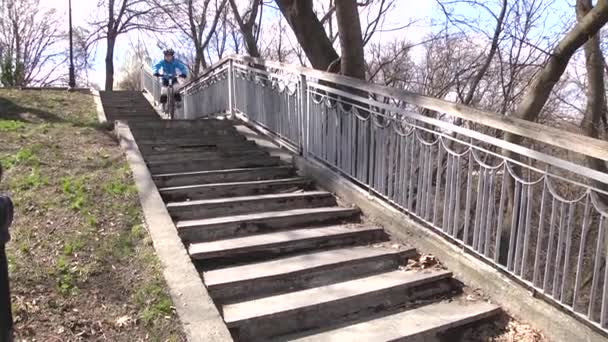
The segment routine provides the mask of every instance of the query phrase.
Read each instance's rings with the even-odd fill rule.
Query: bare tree
[[[263,33],[270,39],[262,48],[262,56],[267,59],[274,60],[284,63],[289,63],[291,55],[295,53],[295,51],[288,41],[287,34],[287,28],[282,17],[275,23],[271,26],[268,31]]]
[[[136,30],[148,30],[153,31],[158,29],[153,20],[157,17],[157,8],[150,6],[147,0],[100,0],[98,6],[105,15],[100,19],[90,23],[93,28],[93,33],[94,40],[106,39],[107,47],[105,61],[106,73],[105,90],[110,92],[113,88],[114,80],[114,53],[116,42],[119,36],[125,33]]]
[[[198,75],[201,67],[205,69],[208,65],[205,56],[205,52],[214,34],[225,7],[227,0],[215,0],[212,7],[211,0],[151,0],[153,5],[159,8],[172,23],[170,29],[178,32],[184,35],[192,45],[194,52],[194,59],[192,65],[192,73],[195,78]]]
[[[275,0],[314,68],[336,72],[342,68],[343,74],[363,79],[365,76],[365,63],[363,51],[363,41],[356,0],[339,1],[335,9],[331,8],[329,13],[336,12],[341,42],[342,60],[334,48],[332,42],[324,30],[323,25],[313,10],[312,0],[296,0],[292,1],[282,0]]]
[[[298,41],[312,65],[313,68],[327,71],[331,64],[340,57],[334,48],[332,42],[326,33],[321,22],[313,10],[313,5],[312,0],[275,0],[280,10],[292,29]]]
[[[244,40],[246,50],[249,55],[253,57],[260,57],[260,53],[258,47],[258,42],[261,30],[261,21],[262,15],[261,12],[258,19],[258,14],[263,8],[261,0],[252,0],[250,6],[246,8],[246,9],[242,15],[239,13],[239,9],[235,1],[236,0],[229,0],[232,10],[233,15],[239,27]],[[256,24],[256,20],[260,21]]]
[[[64,35],[60,29],[60,25],[54,10],[43,11],[40,7],[40,0],[13,0],[0,4],[3,8],[3,14],[0,18],[0,55],[2,62],[2,83],[7,86],[26,86],[34,84],[45,86],[56,81],[58,77],[56,71],[63,59],[63,51],[59,44],[63,41]]]
[[[141,90],[141,73],[142,65],[151,63],[151,59],[145,45],[140,40],[136,44],[132,44],[125,58],[125,62],[121,67],[119,78],[117,85],[120,90]]]
[[[218,24],[216,25],[216,29],[211,32],[211,38],[209,43],[206,47],[206,52],[208,60],[221,59],[229,48],[229,43],[228,41],[231,34],[235,29],[234,26],[229,17],[229,6],[224,6],[218,19]],[[234,50],[238,50],[237,46]]]

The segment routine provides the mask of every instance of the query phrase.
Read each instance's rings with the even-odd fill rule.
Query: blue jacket
[[[163,69],[163,78],[168,78],[168,76],[164,76],[170,74],[174,76],[172,77],[177,77],[176,69],[178,69],[182,74],[187,75],[187,70],[183,63],[177,59],[174,58],[172,62],[168,62],[164,59],[158,63],[154,67],[154,73],[158,73],[161,68]]]

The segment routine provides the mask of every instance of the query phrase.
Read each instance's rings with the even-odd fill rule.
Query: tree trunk
[[[113,91],[114,73],[113,56],[116,39],[109,34],[107,41],[107,51],[105,61],[106,68],[106,72],[105,91]]]
[[[339,57],[316,14],[314,14],[312,0],[276,0],[276,2],[293,31],[297,39],[313,67],[313,68],[326,71],[333,61],[337,61]]]
[[[200,71],[201,63],[201,56],[197,50],[195,53],[195,58],[192,73],[192,77],[195,78],[197,77]]]
[[[238,11],[238,7],[235,0],[230,0],[230,4],[244,40],[245,47],[248,54],[252,57],[260,57],[260,53],[257,45],[257,41],[256,36],[254,32],[254,26],[257,15],[258,8],[261,4],[260,0],[252,0],[251,8],[251,12],[250,12],[246,22],[244,20]]]
[[[243,32],[244,39],[247,52],[251,57],[256,57],[256,58],[260,57],[260,53],[255,39],[252,32],[248,31],[250,32]]]
[[[548,99],[554,86],[559,80],[564,72],[572,56],[589,38],[597,33],[608,21],[608,0],[598,0],[598,4],[589,13],[579,20],[577,24],[560,42],[548,59],[544,67],[531,84],[530,89],[520,103],[513,115],[515,117],[530,121],[536,120],[544,105]],[[521,141],[521,137],[514,136],[513,134],[506,134],[506,140],[512,142],[517,143]]]
[[[587,135],[594,138],[600,138],[600,128],[602,124],[602,117],[606,115],[607,107],[605,92],[604,73],[605,63],[601,47],[601,39],[599,33],[590,37],[584,47],[587,77],[588,84],[586,89],[587,101],[584,117],[581,123],[581,126]],[[593,7],[591,0],[577,0],[576,4],[577,20],[579,21],[587,15]],[[590,168],[606,173],[608,172],[605,161],[599,159],[587,156],[586,159]],[[608,185],[600,182],[595,182],[596,187],[608,192]],[[608,204],[608,196],[598,193],[600,199],[604,205]],[[604,242],[604,246],[608,246],[608,236]],[[592,225],[592,229],[601,229],[601,227]]]
[[[584,117],[581,125],[585,133],[589,136],[595,138],[600,138],[600,128],[602,124],[602,117],[606,115],[607,107],[605,92],[604,73],[605,64],[600,42],[600,36],[597,34],[589,38],[584,47],[586,62],[587,82],[588,80],[587,93],[587,103]],[[577,18],[580,21],[590,12],[593,7],[591,0],[577,0],[576,6]],[[590,157],[586,157],[589,167],[607,174],[608,170],[604,161]],[[608,190],[607,184],[595,184],[604,190]]]
[[[498,49],[500,35],[501,35],[508,5],[508,0],[502,0],[502,6],[501,11],[498,18],[491,45],[490,50],[487,57],[485,62],[479,70],[470,86],[467,94],[462,104],[468,105],[472,102],[477,88],[479,84],[485,75]],[[456,122],[460,122],[459,118]]]
[[[357,5],[356,0],[342,0],[336,2],[336,13],[341,49],[341,73],[346,76],[350,76],[360,79],[365,79],[365,63],[362,34]]]
[[[530,121],[536,120],[549,97],[552,90],[561,77],[574,53],[603,27],[608,21],[608,0],[598,0],[597,6],[580,19],[574,28],[562,38],[542,69],[533,81],[524,97],[513,114],[514,117]],[[511,229],[507,219],[501,228],[501,246],[499,258],[501,264],[506,265]],[[511,217],[518,214],[519,208],[514,208],[514,177],[508,177],[507,194],[509,198],[505,217]],[[521,144],[523,137],[510,133],[505,133],[505,140],[515,144]],[[519,160],[519,156],[507,150],[503,150],[504,155],[515,160]],[[513,165],[513,169],[516,174],[521,175],[520,167]]]

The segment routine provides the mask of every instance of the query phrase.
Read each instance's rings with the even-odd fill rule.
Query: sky
[[[387,41],[405,37],[411,42],[420,42],[435,28],[436,19],[441,18],[441,12],[436,4],[436,0],[397,0],[395,8],[388,13],[382,26],[388,32],[377,32],[372,41],[378,42]],[[567,13],[574,13],[572,0],[556,0],[552,1],[536,0],[544,4],[550,4],[549,10],[553,15],[548,16],[544,24],[547,27],[558,27],[563,26],[564,18],[571,18]],[[73,0],[72,5],[74,26],[84,26],[97,15],[97,6],[98,0]],[[137,31],[118,37],[114,60],[115,64],[115,70],[119,71],[121,66],[124,62],[128,48],[140,39],[144,41],[151,41]],[[105,42],[101,41],[97,46],[94,58],[93,69],[89,74],[89,80],[103,86],[105,77],[104,62],[106,49]],[[41,0],[43,7],[55,8],[58,15],[65,18],[66,29],[68,24],[67,16],[68,0]],[[454,9],[455,13],[463,15],[469,18],[475,18],[490,23],[494,20],[481,12],[475,13],[478,9],[468,6],[460,6]],[[264,12],[267,17],[265,22],[269,22],[278,18],[280,12],[268,9]],[[161,52],[154,46],[150,46],[153,59],[162,58]],[[404,30],[394,31],[389,30],[411,21],[415,23]],[[245,6],[250,0],[236,0],[241,6]],[[361,19],[363,28],[366,24],[366,19],[362,15]],[[320,2],[326,0],[314,0]]]

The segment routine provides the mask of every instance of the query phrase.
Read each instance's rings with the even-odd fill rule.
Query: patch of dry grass
[[[6,168],[0,192],[9,192],[16,204],[15,221],[11,229],[12,239],[7,246],[17,340],[58,341],[98,340],[117,341],[183,341],[184,336],[168,295],[154,251],[144,226],[137,196],[128,166],[112,134],[97,123],[92,95],[57,91],[34,91],[0,90],[0,161]]]

